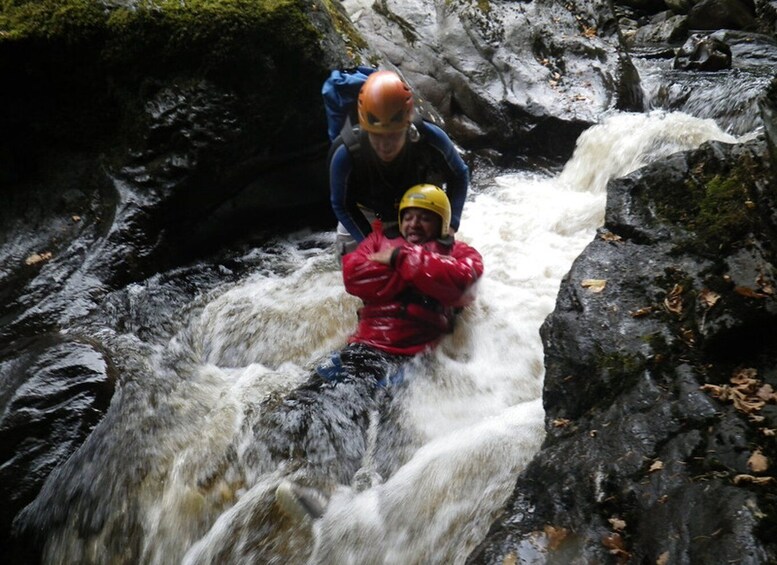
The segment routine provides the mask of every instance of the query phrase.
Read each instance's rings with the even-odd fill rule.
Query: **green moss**
[[[605,352],[600,350],[595,361],[596,367],[610,375],[615,375],[632,376],[640,374],[644,369],[646,365],[645,359],[638,355],[619,352]]]
[[[0,12],[0,40],[27,38],[49,38],[56,37],[68,42],[76,42],[100,32],[104,29],[105,23],[104,9],[99,2],[92,0],[43,0],[39,1],[11,0],[2,0],[2,12]]]
[[[140,0],[131,7],[118,7],[111,9],[94,0],[1,0],[3,9],[0,19],[0,40],[31,38],[60,39],[72,42],[85,39],[98,32],[112,38],[137,26],[155,22],[160,30],[168,33],[167,44],[172,47],[206,42],[210,45],[223,46],[244,39],[246,32],[261,30],[273,33],[274,37],[283,37],[292,44],[302,37],[309,37],[312,28],[300,2],[291,0]],[[280,28],[268,27],[270,22],[282,24]],[[285,37],[281,33],[292,33]]]
[[[740,179],[736,171],[733,176],[723,177],[717,175],[708,181],[705,187],[704,196],[699,204],[699,211],[696,221],[696,225],[699,235],[713,243],[723,244],[727,242],[739,240],[746,236],[752,228],[751,213],[747,206],[749,197],[747,185]]]
[[[349,50],[348,56],[352,59],[356,59],[358,50],[366,49],[368,46],[364,39],[355,28],[350,20],[344,12],[340,3],[334,4],[333,0],[322,0],[322,5],[327,12],[336,30],[344,40]]]
[[[11,134],[29,139],[29,144],[45,130],[47,139],[92,138],[97,131],[111,133],[118,123],[133,123],[157,90],[171,83],[184,84],[206,80],[239,98],[241,129],[252,132],[253,137],[288,143],[304,139],[312,119],[324,121],[323,110],[310,105],[325,76],[321,38],[308,12],[311,2],[302,0],[138,0],[131,6],[109,6],[97,0],[0,0],[0,68],[10,79],[7,97],[16,114],[32,117],[24,125],[11,116],[0,117],[0,125],[9,121],[15,129]]]
[[[652,194],[656,204],[656,210],[661,217],[687,229],[695,235],[693,242],[685,242],[681,247],[691,245],[713,253],[741,244],[756,227],[758,223],[754,204],[750,201],[749,188],[752,182],[746,163],[742,162],[731,170],[710,175],[704,173],[702,167],[688,178],[680,190],[669,189],[662,192],[659,190]]]

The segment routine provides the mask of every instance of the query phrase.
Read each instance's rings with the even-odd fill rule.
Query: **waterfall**
[[[381,434],[366,431],[364,466],[368,471],[375,453],[394,458],[394,472],[365,485],[334,484],[325,516],[317,520],[294,521],[281,513],[274,501],[275,487],[296,470],[273,462],[255,431],[263,410],[305,381],[314,365],[329,352],[342,346],[355,326],[358,301],[344,292],[331,234],[303,232],[249,253],[258,266],[250,276],[209,292],[182,309],[175,338],[163,343],[138,344],[134,371],[124,373],[107,417],[61,471],[52,475],[46,489],[53,508],[67,507],[67,519],[49,534],[44,550],[46,563],[121,563],[131,546],[143,563],[432,563],[463,563],[512,492],[516,476],[539,449],[545,432],[542,404],[543,352],[538,329],[553,308],[561,279],[603,222],[607,182],[671,152],[693,148],[707,140],[736,141],[709,121],[680,114],[655,112],[648,114],[613,114],[583,134],[569,163],[559,175],[527,171],[498,175],[478,183],[468,196],[458,237],[482,252],[485,268],[476,303],[462,313],[453,332],[434,353],[411,365],[400,391],[391,399],[412,439],[397,450],[380,444]],[[134,335],[114,337],[134,344]],[[373,417],[371,426],[391,425]],[[42,502],[36,512],[49,510]]]

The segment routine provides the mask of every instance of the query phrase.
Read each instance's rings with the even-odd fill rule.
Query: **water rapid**
[[[541,446],[544,432],[542,401],[543,351],[538,329],[552,310],[561,279],[603,222],[607,182],[668,153],[695,147],[707,140],[736,141],[709,120],[658,112],[650,114],[615,114],[582,134],[573,157],[559,175],[525,172],[502,174],[478,183],[468,196],[459,237],[481,251],[487,271],[479,284],[477,302],[460,316],[455,330],[432,355],[412,365],[399,392],[390,399],[412,439],[397,447],[381,445],[380,427],[392,424],[374,414],[366,434],[362,468],[369,471],[376,456],[394,458],[393,474],[371,478],[367,485],[334,484],[325,516],[314,522],[292,520],[280,513],[273,497],[279,481],[295,472],[271,458],[256,427],[273,398],[281,398],[300,384],[323,355],[343,345],[354,326],[358,301],[344,292],[329,233],[300,233],[251,253],[259,268],[236,284],[225,284],[181,309],[179,327],[172,339],[138,348],[133,371],[125,371],[107,417],[69,463],[71,469],[51,476],[47,491],[56,505],[67,506],[67,520],[48,535],[44,552],[46,563],[121,563],[129,544],[135,545],[143,563],[427,563],[463,563],[512,491],[516,476]],[[133,344],[133,335],[113,337]]]

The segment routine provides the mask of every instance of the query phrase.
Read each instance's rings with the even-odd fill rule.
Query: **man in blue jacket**
[[[433,184],[444,188],[451,203],[452,215],[450,225],[452,235],[458,228],[469,183],[469,171],[447,134],[439,127],[415,115],[412,90],[395,72],[383,70],[372,73],[360,90],[358,100],[358,126],[342,134],[333,144],[329,172],[331,205],[339,223],[337,243],[340,256],[350,251],[370,233],[372,220],[381,219],[385,224],[397,218],[399,202],[407,187],[423,184]]]

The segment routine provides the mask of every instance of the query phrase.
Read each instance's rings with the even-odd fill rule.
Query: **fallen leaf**
[[[748,386],[757,383],[757,370],[753,368],[743,368],[738,370],[731,376],[730,381],[734,384],[740,386],[744,385]]]
[[[708,289],[703,289],[699,295],[700,300],[705,304],[707,308],[713,307],[721,298],[720,294]]]
[[[504,557],[503,561],[503,565],[516,565],[517,563],[517,557],[514,553],[510,553]]]
[[[669,553],[670,552],[666,551],[662,553],[661,553],[657,559],[656,561],[656,565],[667,565],[669,561]]]
[[[546,525],[544,528],[544,532],[548,540],[548,549],[554,550],[558,548],[568,535],[568,529],[561,527],[557,527],[550,525]]]
[[[598,235],[602,240],[610,242],[618,242],[622,241],[622,237],[609,231],[606,231]],[[585,99],[585,96],[581,95],[575,95],[581,97],[578,99]]]
[[[749,298],[754,298],[761,299],[769,297],[767,294],[757,291],[748,287],[738,286],[733,290],[740,295]]]
[[[602,542],[604,546],[611,550],[622,551],[624,548],[623,540],[619,533],[614,533],[603,536]]]
[[[625,550],[624,541],[618,532],[604,536],[602,539],[602,544],[608,549],[611,554],[618,556],[618,563],[625,563],[631,555]]]
[[[607,280],[601,279],[585,279],[581,281],[581,287],[585,288],[594,293],[599,293],[603,291],[606,285]]]
[[[735,407],[739,410],[747,414],[759,411],[766,404],[763,401],[746,397],[744,398],[738,394],[734,394],[732,401]]]
[[[664,466],[663,462],[660,460],[655,460],[651,465],[648,471],[650,472],[654,472],[660,470],[662,470]]]
[[[771,385],[767,383],[760,387],[756,393],[757,397],[766,402],[777,402],[777,395]]]
[[[34,253],[25,259],[25,265],[32,265],[47,261],[53,257],[52,252],[44,252],[42,253]]]
[[[762,454],[760,450],[756,450],[750,457],[747,462],[748,469],[754,473],[763,473],[767,471],[769,467],[768,459]]]
[[[761,431],[765,436],[770,437],[775,437],[776,434],[777,436],[777,430],[770,428],[762,428]]]
[[[764,276],[761,272],[756,279],[756,283],[762,293],[769,295],[774,295],[774,287],[773,283]]]
[[[753,484],[758,485],[765,485],[776,482],[774,477],[756,477],[751,475],[743,474],[738,474],[733,479],[734,484],[737,485],[744,482]]]
[[[563,428],[568,426],[571,422],[569,419],[563,418],[557,418],[552,421],[553,426],[557,428]]]
[[[730,388],[726,385],[718,385],[706,384],[701,386],[701,390],[708,393],[713,397],[722,400],[728,400],[730,396]]]
[[[621,531],[625,529],[626,527],[626,523],[624,520],[614,517],[613,517],[608,520],[613,529],[617,531]]]
[[[654,308],[653,306],[646,306],[634,311],[630,311],[629,313],[632,317],[637,318],[645,317],[646,316],[653,312]]]
[[[688,346],[693,346],[695,343],[695,336],[693,330],[688,328],[683,328],[680,333],[683,340]]]
[[[664,306],[666,310],[677,315],[681,314],[683,309],[682,298],[683,287],[677,283],[667,295],[664,301]]]
[[[596,37],[597,33],[597,29],[594,27],[585,27],[584,25],[583,35],[588,38],[591,38]]]

